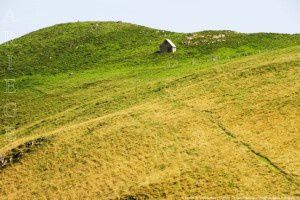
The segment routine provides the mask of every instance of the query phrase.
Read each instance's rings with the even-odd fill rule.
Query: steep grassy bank
[[[23,154],[19,161],[3,168],[0,173],[0,196],[8,199],[79,198],[100,199],[136,198],[141,199],[174,199],[192,197],[214,197],[221,196],[242,197],[277,196],[299,196],[299,116],[300,62],[299,35],[265,34],[245,34],[226,31],[212,31],[189,34],[181,34],[155,30],[130,24],[114,23],[87,22],[59,25],[41,30],[0,46],[1,67],[5,66],[8,53],[14,55],[14,72],[9,76],[16,77],[17,92],[13,94],[1,94],[1,105],[14,100],[17,104],[17,116],[13,120],[1,115],[0,154],[4,156],[21,145],[40,138],[46,138],[47,142]],[[178,46],[178,53],[161,55],[154,53],[159,43],[166,37],[171,38]],[[9,134],[5,133],[5,127],[12,123],[18,128]],[[4,81],[0,90],[5,90]],[[3,73],[3,79],[8,75]]]

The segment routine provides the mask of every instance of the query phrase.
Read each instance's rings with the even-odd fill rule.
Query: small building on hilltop
[[[176,52],[176,47],[175,45],[171,40],[167,39],[160,45],[160,53],[168,53],[168,52],[172,53]]]

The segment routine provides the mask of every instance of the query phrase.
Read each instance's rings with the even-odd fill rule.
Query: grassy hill
[[[215,197],[225,196],[236,197],[300,197],[299,123],[300,53],[300,35],[265,33],[246,34],[229,31],[209,31],[187,34],[169,32],[125,23],[109,22],[79,22],[57,25],[34,32],[0,46],[1,91],[5,91],[5,79],[15,78],[17,91],[13,94],[1,93],[0,99],[3,110],[9,101],[17,104],[17,115],[11,119],[1,112],[0,121],[0,167],[0,199],[169,199]],[[165,38],[169,38],[177,45],[178,51],[174,54],[157,54],[158,46]],[[13,55],[13,71],[7,71],[8,55]],[[15,130],[7,132],[6,128],[15,125]]]

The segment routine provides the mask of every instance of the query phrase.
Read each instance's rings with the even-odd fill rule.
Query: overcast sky
[[[193,32],[205,30],[218,30],[223,29],[244,32],[270,32],[293,33],[300,33],[300,0],[202,0],[80,0],[0,0],[0,43],[25,34],[38,29],[60,23],[78,21],[125,21],[156,28],[180,32]]]

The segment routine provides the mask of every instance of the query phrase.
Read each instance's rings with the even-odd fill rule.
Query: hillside
[[[1,112],[0,139],[0,154],[2,158],[0,172],[0,199],[172,199],[228,196],[233,197],[300,197],[299,115],[300,63],[300,35],[265,33],[244,34],[231,31],[208,31],[186,34],[163,31],[126,23],[106,22],[79,22],[57,25],[34,32],[0,46],[1,91],[5,91],[5,78],[15,78],[17,91],[13,94],[1,93],[1,106],[13,101],[17,106],[17,116],[10,119]],[[158,46],[165,38],[169,38],[177,45],[178,51],[174,54],[157,54]],[[13,55],[13,72],[6,72],[8,55]],[[16,130],[6,134],[6,127],[15,125]]]

